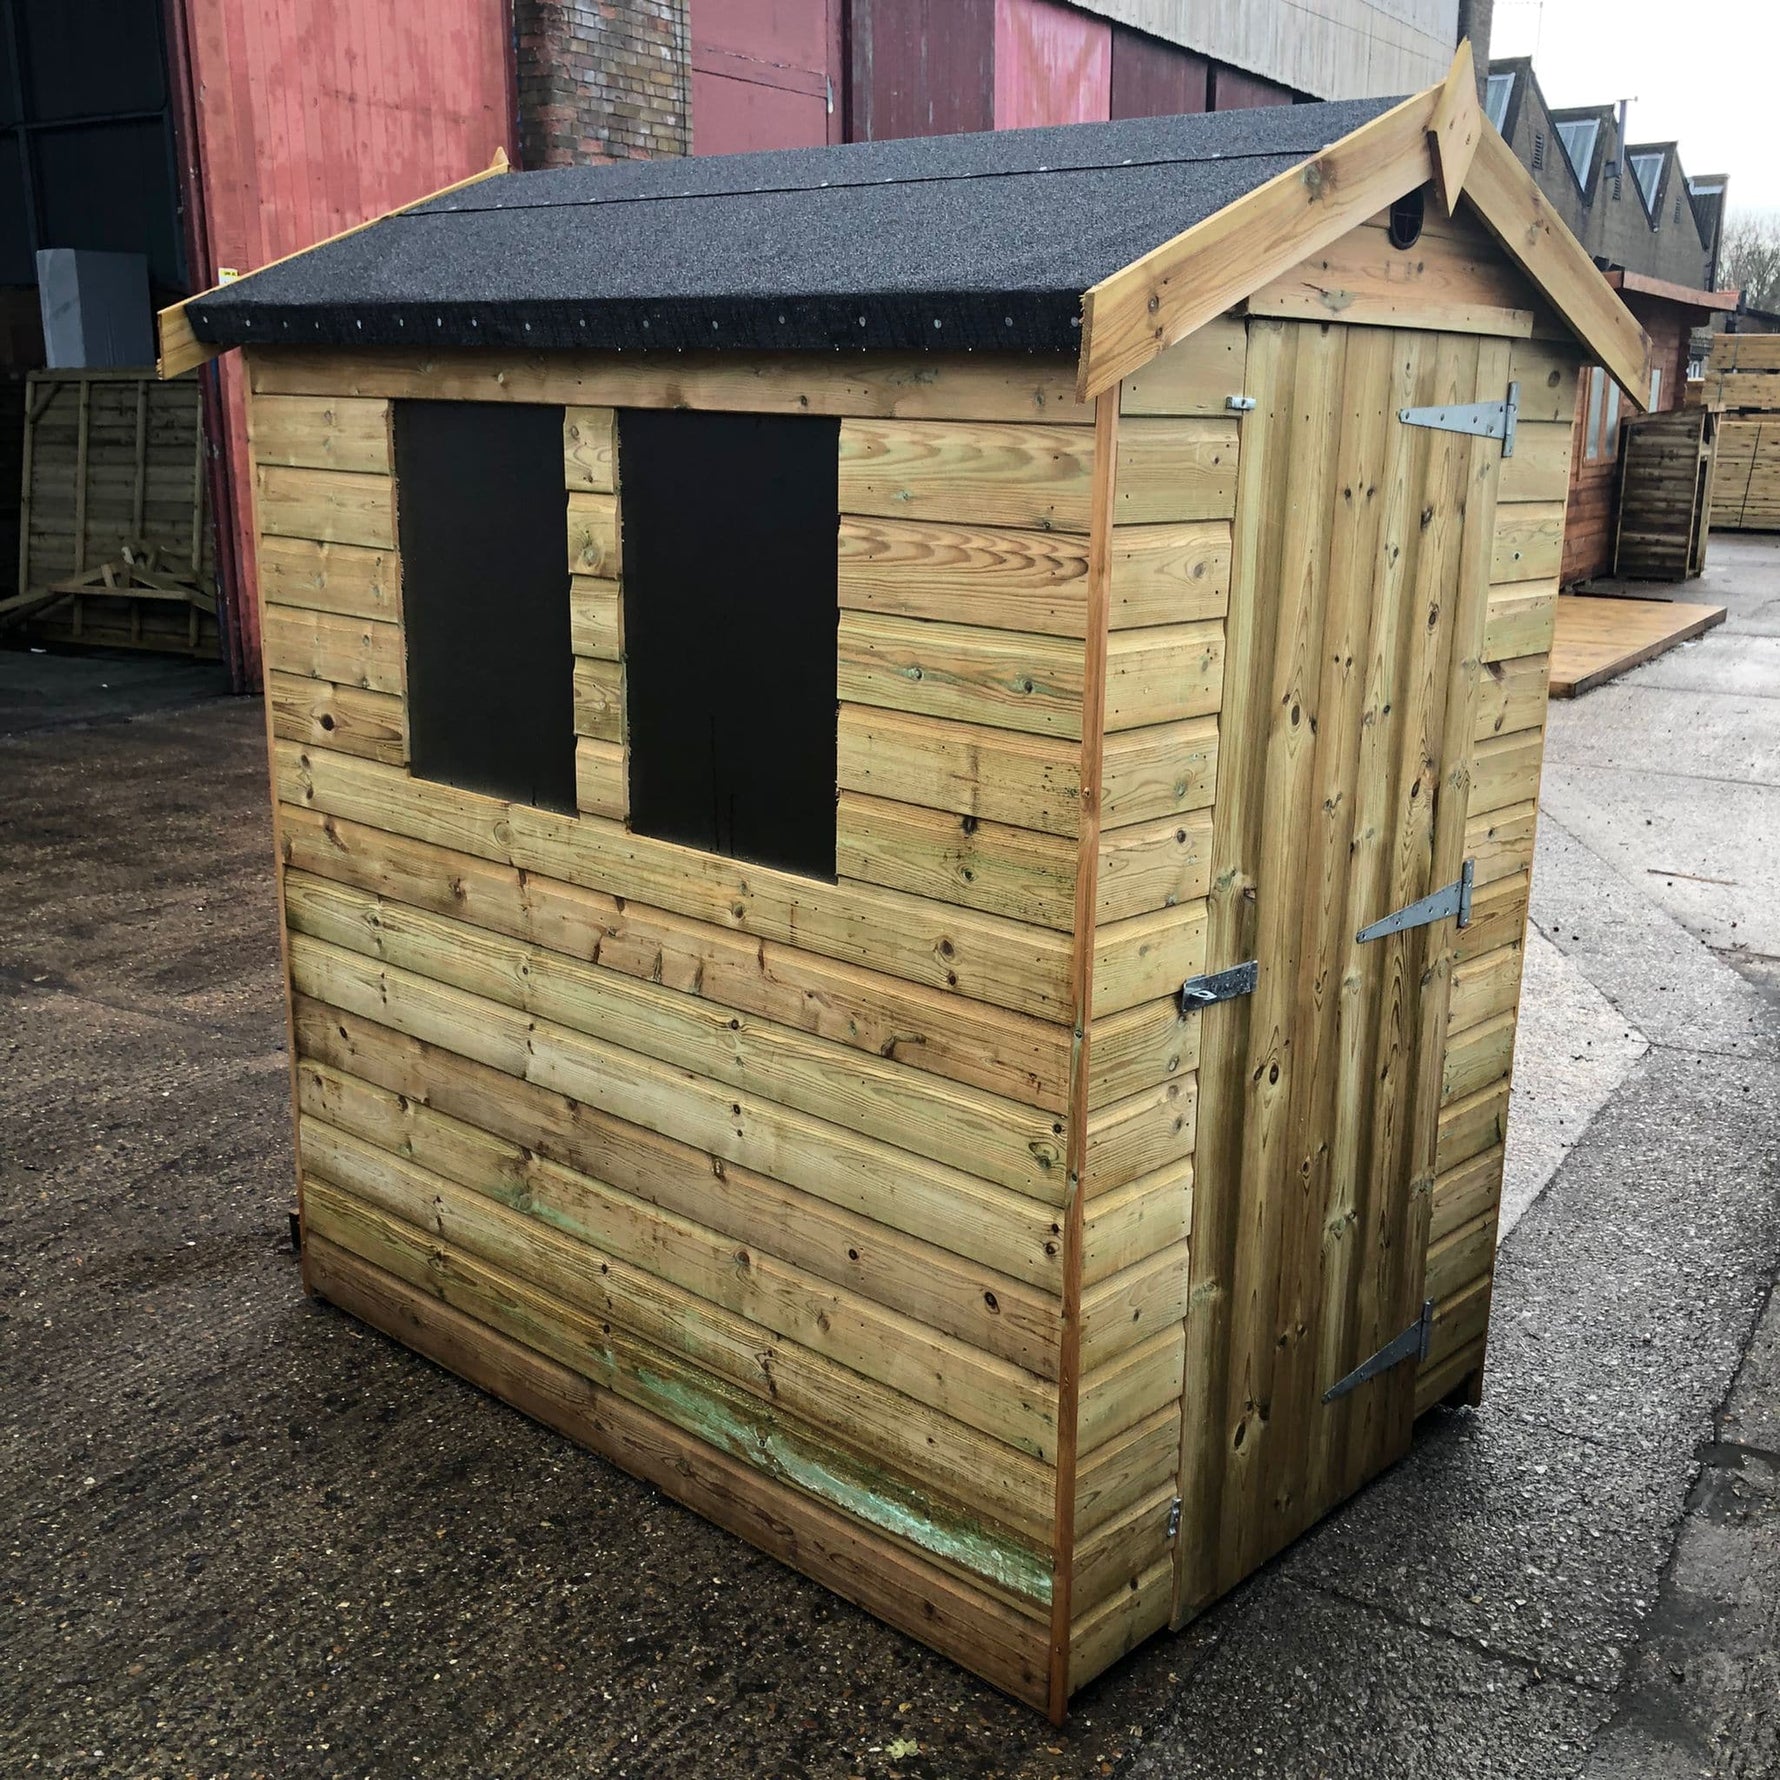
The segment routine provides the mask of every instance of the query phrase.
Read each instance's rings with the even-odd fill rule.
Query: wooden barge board
[[[1563,595],[1556,600],[1549,691],[1553,698],[1578,697],[1723,623],[1727,614],[1723,606],[1621,597]]]

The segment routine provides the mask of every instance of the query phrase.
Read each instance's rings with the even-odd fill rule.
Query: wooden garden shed
[[[1633,397],[1649,388],[1645,337],[1478,110],[1467,50],[1444,87],[1409,98],[501,177],[456,190],[168,312],[167,367],[246,349],[308,1287],[533,1414],[1052,1715],[1124,1650],[1201,1609],[1403,1452],[1420,1409],[1479,1389],[1578,362],[1605,363]]]

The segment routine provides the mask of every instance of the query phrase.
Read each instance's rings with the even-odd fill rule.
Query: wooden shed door
[[[1506,342],[1375,328],[1251,321],[1247,387],[1258,407],[1244,422],[1237,544],[1220,743],[1209,967],[1258,960],[1257,991],[1203,1012],[1192,1305],[1189,1312],[1177,1618],[1231,1586],[1407,1448],[1413,1411],[1415,1357],[1329,1403],[1323,1394],[1420,1316],[1454,925],[1450,919],[1361,945],[1356,931],[1460,875],[1500,443],[1402,422],[1400,408],[1503,399],[1509,374]]]

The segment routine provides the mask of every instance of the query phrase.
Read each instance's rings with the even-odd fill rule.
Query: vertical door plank
[[[1219,1555],[1223,1586],[1229,1586],[1264,1560],[1268,1502],[1280,1471],[1278,1426],[1272,1412],[1285,1220],[1290,1203],[1289,1112],[1304,1027],[1301,898],[1306,842],[1304,815],[1314,781],[1320,661],[1329,584],[1329,517],[1339,428],[1337,421],[1348,329],[1317,327],[1300,332],[1285,441],[1292,465],[1290,497],[1272,517],[1279,541],[1273,577],[1258,584],[1273,608],[1272,670],[1265,718],[1264,821],[1255,866],[1257,955],[1264,960],[1251,1018],[1242,1124],[1241,1199],[1232,1273],[1232,1357],[1225,1397],[1225,1433],[1229,1447]]]
[[[1262,820],[1262,748],[1275,628],[1273,602],[1255,591],[1267,585],[1275,540],[1274,516],[1283,509],[1289,488],[1292,393],[1299,328],[1272,320],[1249,320],[1246,390],[1257,402],[1243,424],[1222,710],[1207,944],[1207,969],[1220,969],[1254,957],[1254,870]],[[1232,1115],[1201,1122],[1197,1136],[1195,1220],[1186,1339],[1180,1482],[1182,1505],[1172,1622],[1178,1626],[1221,1593],[1220,1536],[1228,1436],[1224,1411],[1233,1311],[1231,1272],[1240,1204],[1242,1079],[1253,1010],[1247,997],[1216,1004],[1196,1016],[1201,1025],[1200,1094]]]
[[[1316,709],[1317,770],[1311,798],[1300,813],[1307,842],[1301,881],[1287,893],[1301,897],[1299,1032],[1285,1198],[1290,1214],[1283,1259],[1271,1422],[1279,1431],[1278,1479],[1266,1494],[1268,1550],[1283,1546],[1308,1526],[1325,1505],[1318,1460],[1332,1416],[1319,1402],[1330,1352],[1341,1353],[1344,1316],[1328,1317],[1329,1306],[1344,1301],[1347,1265],[1358,1246],[1352,1226],[1355,1171],[1334,1145],[1339,1063],[1357,1014],[1362,964],[1353,945],[1358,762],[1367,718],[1374,616],[1392,607],[1377,603],[1375,585],[1390,485],[1387,478],[1395,336],[1381,329],[1355,328],[1348,346],[1329,534],[1330,588]]]

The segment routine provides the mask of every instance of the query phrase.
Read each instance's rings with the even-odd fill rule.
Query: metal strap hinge
[[[1435,1301],[1429,1299],[1424,1301],[1418,1320],[1323,1393],[1322,1400],[1325,1404],[1344,1396],[1362,1384],[1412,1358],[1419,1362],[1426,1360],[1430,1347]]]
[[[1172,1540],[1178,1535],[1182,1512],[1182,1499],[1176,1495],[1170,1505],[1166,1526],[1166,1538]]]
[[[1366,943],[1417,927],[1431,924],[1450,915],[1455,916],[1458,928],[1466,928],[1471,922],[1475,866],[1468,858],[1463,864],[1460,877],[1437,891],[1362,928],[1356,935],[1356,943]]]
[[[1225,404],[1226,411],[1242,413],[1254,411],[1257,405],[1256,398],[1245,394],[1226,395]]]
[[[1504,401],[1403,408],[1398,411],[1398,418],[1405,424],[1458,433],[1502,439],[1504,457],[1513,456],[1518,412],[1519,382],[1510,382]]]
[[[1251,960],[1233,967],[1188,979],[1180,989],[1180,1010],[1185,1014],[1210,1005],[1254,992],[1258,983],[1258,961]]]

